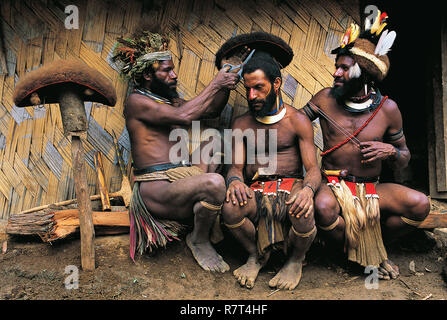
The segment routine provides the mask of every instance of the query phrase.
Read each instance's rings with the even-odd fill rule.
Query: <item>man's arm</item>
[[[406,168],[411,158],[410,152],[406,144],[406,140],[403,131],[403,123],[401,114],[395,102],[389,99],[384,107],[387,117],[389,120],[389,125],[384,136],[384,142],[373,141],[361,143],[362,152],[364,158],[363,163],[367,164],[379,160],[387,160],[392,169],[402,168]]]
[[[297,113],[294,124],[298,138],[300,153],[303,165],[306,171],[306,175],[303,184],[303,188],[296,191],[292,190],[289,200],[286,204],[292,204],[289,211],[290,215],[300,218],[303,214],[306,219],[313,211],[313,198],[321,183],[321,175],[316,156],[316,151],[314,143],[314,137],[312,125],[309,119],[304,115],[300,113]]]
[[[238,139],[234,136],[232,139],[232,163],[230,168],[227,174],[227,189],[226,202],[232,201],[233,205],[238,205],[242,207],[248,204],[248,198],[252,199],[253,195],[251,189],[244,183],[244,179],[243,172],[245,164],[246,156],[246,152],[244,143],[243,139]],[[241,129],[239,125],[240,121],[239,119],[236,119],[232,127],[232,130]]]
[[[324,88],[313,96],[309,101],[303,108],[299,109],[299,111],[307,116],[310,120],[311,121],[313,121],[320,117],[320,113],[316,107],[321,108],[325,103],[324,99],[325,100],[327,96],[330,91],[330,88]]]
[[[129,97],[128,104],[132,106],[132,110],[126,110],[126,113],[131,112],[132,116],[143,122],[158,125],[162,124],[167,125],[190,125],[193,120],[198,120],[201,116],[214,102],[216,95],[221,94],[220,90],[230,90],[235,88],[239,77],[233,73],[228,73],[224,70],[221,70],[205,89],[196,97],[178,107],[174,107],[167,104],[158,103],[152,100],[136,94]]]
[[[213,100],[210,104],[210,105],[201,116],[200,119],[210,119],[214,118],[219,117],[227,103],[230,95],[230,90],[226,88],[222,89],[215,95]]]

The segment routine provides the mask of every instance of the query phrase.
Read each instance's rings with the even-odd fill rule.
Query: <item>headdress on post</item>
[[[172,53],[168,50],[169,38],[166,34],[153,33],[149,31],[143,31],[131,38],[118,38],[114,51],[114,56],[112,57],[112,61],[119,64],[121,76],[128,80],[131,80],[138,84],[143,74],[151,66],[156,70],[158,61],[168,60],[172,60]]]
[[[381,13],[379,9],[373,23],[367,18],[365,22],[365,31],[360,34],[360,27],[353,22],[342,37],[340,46],[330,53],[339,55],[346,54],[352,56],[357,64],[374,78],[374,80],[381,81],[387,76],[390,66],[390,62],[387,54],[390,50],[396,38],[396,32],[392,31],[384,30],[387,25],[388,16],[385,12]],[[357,77],[362,71],[353,69],[353,72]]]

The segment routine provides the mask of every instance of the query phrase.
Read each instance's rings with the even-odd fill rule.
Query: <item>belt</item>
[[[281,179],[287,179],[292,178],[297,179],[301,179],[305,178],[301,175],[271,175],[267,176],[262,176],[252,182],[261,181],[273,181]]]
[[[137,176],[156,172],[160,171],[164,171],[180,167],[191,167],[191,164],[181,163],[177,164],[168,163],[164,164],[163,164],[151,166],[141,169],[137,168],[134,168],[134,175]]]
[[[379,181],[379,177],[357,177],[349,174],[345,176],[340,176],[339,178],[346,181],[354,183],[375,183]]]

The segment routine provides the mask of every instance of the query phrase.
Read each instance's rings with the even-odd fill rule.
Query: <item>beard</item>
[[[152,83],[151,81],[150,90],[154,93],[169,100],[180,97],[179,96],[179,95],[176,88],[173,88],[170,86],[178,84],[176,80],[172,82],[168,83],[160,80],[158,78],[154,77]]]
[[[340,103],[344,102],[347,99],[354,96],[355,95],[364,87],[365,83],[366,83],[364,77],[359,77],[361,78],[356,78],[348,80],[349,81],[341,80],[344,86],[338,87],[332,87],[330,92],[333,97]]]
[[[257,99],[252,100],[248,100],[248,104],[250,113],[254,116],[257,117],[264,117],[268,115],[272,110],[274,105],[275,105],[277,97],[277,95],[273,89],[272,89],[270,93],[268,95],[265,100]],[[259,104],[257,103],[262,104],[262,108],[258,111],[254,109],[254,104]]]

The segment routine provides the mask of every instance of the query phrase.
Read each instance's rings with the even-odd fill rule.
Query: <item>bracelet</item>
[[[307,184],[303,187],[307,187],[311,189],[314,195],[315,195],[315,191],[313,187],[309,184]]]
[[[400,151],[397,147],[393,146],[396,150],[397,150],[398,154],[395,160],[394,158],[393,161],[397,161],[399,159],[401,154]]]
[[[230,177],[227,181],[227,189],[231,183],[236,180],[240,180],[238,181],[242,182],[242,179],[236,176],[234,176]]]

